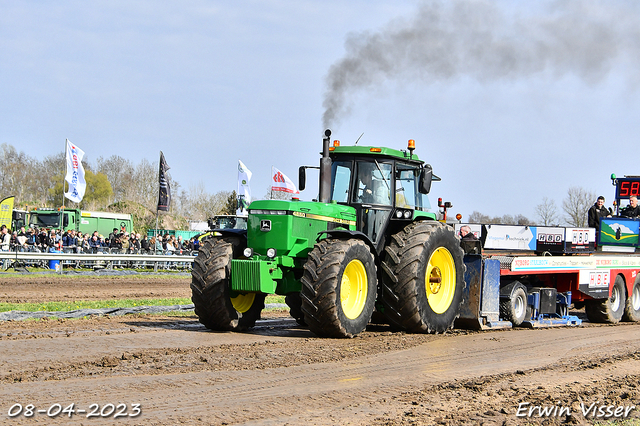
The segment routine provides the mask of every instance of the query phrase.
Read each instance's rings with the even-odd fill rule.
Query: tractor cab
[[[331,167],[330,200],[340,204],[352,206],[356,211],[357,221],[357,230],[367,235],[378,249],[384,248],[384,236],[391,232],[395,232],[419,217],[435,219],[435,215],[428,212],[430,205],[426,195],[430,189],[431,180],[441,180],[432,174],[431,167],[423,163],[412,151],[414,146],[412,139],[409,144],[410,152],[386,148],[350,146],[341,146],[337,140],[330,149]]]

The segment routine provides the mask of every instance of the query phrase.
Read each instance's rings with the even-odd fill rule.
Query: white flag
[[[249,183],[252,173],[239,159],[238,170],[238,207],[236,213],[239,216],[248,216],[248,212],[247,209],[251,201],[251,193]]]
[[[67,167],[66,168],[66,175],[65,179],[69,184],[68,192],[63,195],[70,200],[78,203],[83,199],[86,189],[85,172],[82,164],[82,160],[84,153],[80,148],[73,144],[67,139],[66,156]]]
[[[272,174],[271,191],[281,191],[293,194],[299,194],[299,192],[296,188],[294,183],[289,178],[276,168],[272,166]]]

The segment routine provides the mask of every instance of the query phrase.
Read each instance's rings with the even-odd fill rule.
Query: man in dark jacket
[[[589,209],[588,214],[588,227],[595,228],[598,233],[600,230],[600,222],[601,218],[607,217],[611,216],[609,211],[604,206],[605,199],[603,196],[599,196],[595,204]]]
[[[460,229],[460,234],[461,240],[466,241],[474,241],[478,240],[478,239],[472,231],[470,226],[466,225],[463,225]]]
[[[629,200],[629,205],[626,207],[620,212],[621,216],[629,217],[630,218],[636,218],[640,216],[640,207],[638,204],[637,197],[633,196],[631,196]]]

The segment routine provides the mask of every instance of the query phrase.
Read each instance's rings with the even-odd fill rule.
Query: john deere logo
[[[260,230],[263,231],[267,232],[271,230],[271,221],[269,220],[261,220],[260,225]]]
[[[243,179],[242,181],[242,185],[246,185],[247,183],[247,181]]]

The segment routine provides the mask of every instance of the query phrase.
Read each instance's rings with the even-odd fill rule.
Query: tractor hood
[[[278,200],[258,200],[251,203],[249,209],[248,227],[247,231],[248,245],[258,254],[265,254],[267,249],[275,247],[278,255],[285,255],[293,257],[304,256],[311,250],[316,242],[320,232],[340,228],[351,230],[356,230],[356,212],[353,207],[330,203],[311,202],[294,200],[290,201]]]

